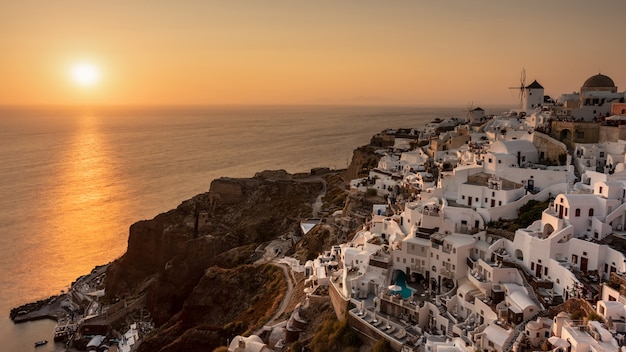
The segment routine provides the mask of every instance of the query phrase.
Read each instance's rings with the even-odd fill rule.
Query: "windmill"
[[[509,87],[509,89],[514,89],[519,90],[520,108],[523,108],[523,104],[524,98],[526,94],[526,81],[525,83],[526,77],[526,73],[524,68],[523,67],[521,72],[520,79],[520,85],[516,87]]]
[[[467,122],[471,122],[472,120],[472,111],[474,110],[474,106],[473,101],[472,102],[468,102],[468,103],[465,110],[464,110],[466,113],[466,120]]]

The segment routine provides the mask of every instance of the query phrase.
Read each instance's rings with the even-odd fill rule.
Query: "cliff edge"
[[[326,187],[323,178],[306,175],[294,176],[281,170],[261,172],[249,179],[221,178],[213,181],[208,192],[185,201],[179,206],[150,220],[140,221],[130,227],[127,252],[108,267],[106,285],[107,298],[112,301],[134,298],[145,295],[147,308],[158,329],[155,335],[146,339],[139,350],[164,351],[185,351],[188,345],[198,347],[198,336],[203,336],[201,345],[209,350],[225,343],[225,338],[250,331],[264,323],[263,318],[271,315],[282,297],[286,287],[282,272],[273,266],[263,265],[251,265],[258,256],[257,247],[278,237],[291,238],[297,231],[300,220],[311,216],[313,204]]]

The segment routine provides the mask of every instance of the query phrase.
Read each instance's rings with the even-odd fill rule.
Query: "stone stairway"
[[[523,333],[527,323],[531,321],[535,320],[539,317],[545,317],[548,315],[548,311],[544,309],[544,311],[539,312],[531,317],[520,324],[517,325],[514,332],[512,337],[508,340],[503,349],[504,352],[508,352],[512,351],[514,345],[517,339],[521,333]]]
[[[440,304],[436,304],[437,307],[439,311],[440,315],[445,315],[446,311],[446,307],[445,306],[441,301],[436,301]]]
[[[452,320],[450,318],[448,321],[448,324],[446,332],[446,336],[453,338],[453,325],[454,325]]]

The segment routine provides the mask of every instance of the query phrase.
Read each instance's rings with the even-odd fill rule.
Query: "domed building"
[[[613,80],[609,77],[605,75],[599,73],[599,74],[593,76],[587,79],[583,84],[581,88],[581,92],[598,91],[609,91],[613,93],[617,92],[617,88]]]
[[[606,75],[599,73],[585,80],[578,93],[566,94],[562,95],[559,101],[564,108],[556,115],[568,116],[576,120],[592,121],[601,119],[612,115],[612,104],[617,103],[624,102],[624,93],[619,93],[616,85],[613,79]]]

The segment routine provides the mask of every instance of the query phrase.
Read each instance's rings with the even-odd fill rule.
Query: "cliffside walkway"
[[[292,296],[295,283],[295,279],[292,277],[291,272],[289,267],[283,264],[279,264],[274,260],[268,263],[277,267],[281,268],[284,274],[288,287],[286,292],[278,309],[269,321],[264,325],[266,326],[270,325],[276,321],[285,311],[290,301]],[[258,336],[263,332],[263,327],[253,333]]]

